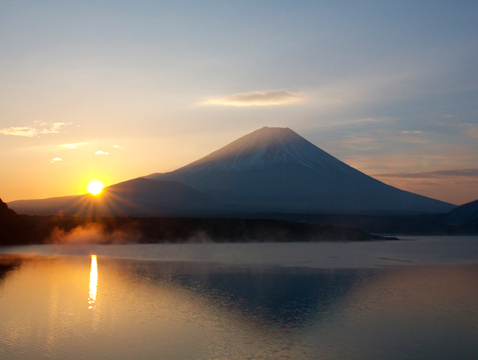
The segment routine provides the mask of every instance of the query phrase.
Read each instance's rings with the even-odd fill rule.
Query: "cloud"
[[[105,152],[101,150],[99,150],[94,153],[97,155],[108,155],[108,152]]]
[[[351,149],[355,152],[359,150],[364,151],[376,150],[379,144],[380,137],[373,134],[367,133],[360,133],[356,134],[345,136],[339,140],[333,141],[328,141],[329,146],[332,146],[332,148],[341,149]]]
[[[269,90],[267,91],[253,91],[245,93],[240,93],[209,100],[204,103],[208,104],[238,106],[268,106],[292,104],[300,102],[304,100],[304,94],[296,92],[273,90]]]
[[[387,121],[390,119],[388,118],[372,118],[368,117],[370,118],[361,118],[353,121],[353,122],[358,123],[375,123],[380,122]]]
[[[408,130],[406,131],[401,131],[401,133],[406,134],[424,134],[424,132],[419,130],[410,131]]]
[[[426,179],[437,178],[451,177],[474,178],[478,178],[478,168],[472,168],[468,169],[448,170],[429,171],[427,172],[403,173],[393,173],[377,174],[373,177],[390,178],[413,179],[421,179],[428,178]]]
[[[432,141],[428,139],[415,136],[390,136],[387,138],[391,141],[395,141],[403,143],[419,144],[423,144],[431,142]]]
[[[58,157],[56,157],[50,161],[53,163],[58,162],[58,161],[62,161],[62,159]]]
[[[37,131],[33,128],[31,127],[12,127],[8,128],[0,129],[0,133],[7,135],[22,136],[29,137],[33,137],[37,135]]]
[[[59,133],[62,127],[72,123],[64,123],[58,122],[52,123],[38,122],[34,122],[34,125],[22,127],[12,127],[0,129],[0,133],[6,135],[20,136],[29,137],[33,137],[37,136],[41,134],[50,134]]]
[[[78,143],[62,144],[55,147],[55,148],[49,150],[66,149],[77,149],[80,147],[84,146],[88,144],[88,142],[80,142]]]
[[[55,152],[65,150],[75,150],[80,148],[89,144],[89,142],[79,142],[77,143],[72,143],[56,145],[48,145],[36,146],[25,148],[22,150],[35,151],[42,151]]]
[[[124,149],[124,147],[122,146],[117,145],[113,145],[113,148]]]
[[[61,127],[68,125],[71,125],[71,123],[66,123],[56,122],[51,124],[47,123],[41,123],[40,126],[43,127],[38,130],[40,134],[46,134],[55,133],[59,133],[61,129]]]

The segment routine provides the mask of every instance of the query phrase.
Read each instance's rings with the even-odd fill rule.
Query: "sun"
[[[88,192],[94,195],[96,195],[100,194],[104,186],[103,183],[97,180],[94,180],[90,181],[87,187]]]

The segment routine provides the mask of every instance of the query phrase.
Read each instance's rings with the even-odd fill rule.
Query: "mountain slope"
[[[336,159],[288,128],[269,128],[265,127],[243,137],[199,160],[172,172],[163,174],[152,174],[146,178],[159,180],[178,181],[201,191],[220,201],[252,207],[259,211],[290,212],[444,212],[452,210],[453,205],[394,188],[368,176]]]
[[[478,200],[476,200],[471,202],[467,203],[456,208],[449,212],[449,213],[445,219],[444,224],[457,226],[462,225],[468,225],[473,223],[478,224]]]
[[[90,194],[37,200],[25,200],[10,202],[9,206],[17,212],[24,214],[47,215],[55,214],[72,215],[131,216],[176,215],[194,215],[222,210],[223,206],[208,196],[184,184],[173,181],[158,181],[142,178],[138,178],[105,187],[100,196],[94,196]]]

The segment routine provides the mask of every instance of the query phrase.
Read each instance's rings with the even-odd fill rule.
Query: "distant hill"
[[[478,225],[478,200],[473,201],[463,205],[459,206],[451,211],[449,213],[445,218],[444,223],[448,225],[458,226],[469,225],[474,225],[472,224]]]
[[[197,189],[219,201],[250,207],[261,212],[307,213],[385,213],[444,213],[454,209],[454,205],[398,189],[383,183],[347,165],[319,148],[288,128],[272,128],[264,127],[235,141],[203,158],[172,172],[147,176],[148,179],[177,181]]]
[[[19,213],[33,215],[51,215],[55,214],[64,215],[99,216],[126,216],[191,215],[206,214],[224,210],[224,206],[207,195],[184,184],[174,181],[160,181],[138,178],[105,187],[99,196],[88,194],[83,195],[34,200],[22,200],[9,203],[10,207]]]

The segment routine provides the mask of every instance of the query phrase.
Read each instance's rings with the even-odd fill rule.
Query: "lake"
[[[478,237],[414,237],[401,241],[306,243],[96,245],[52,245],[0,248],[0,359],[324,359],[478,359]]]

